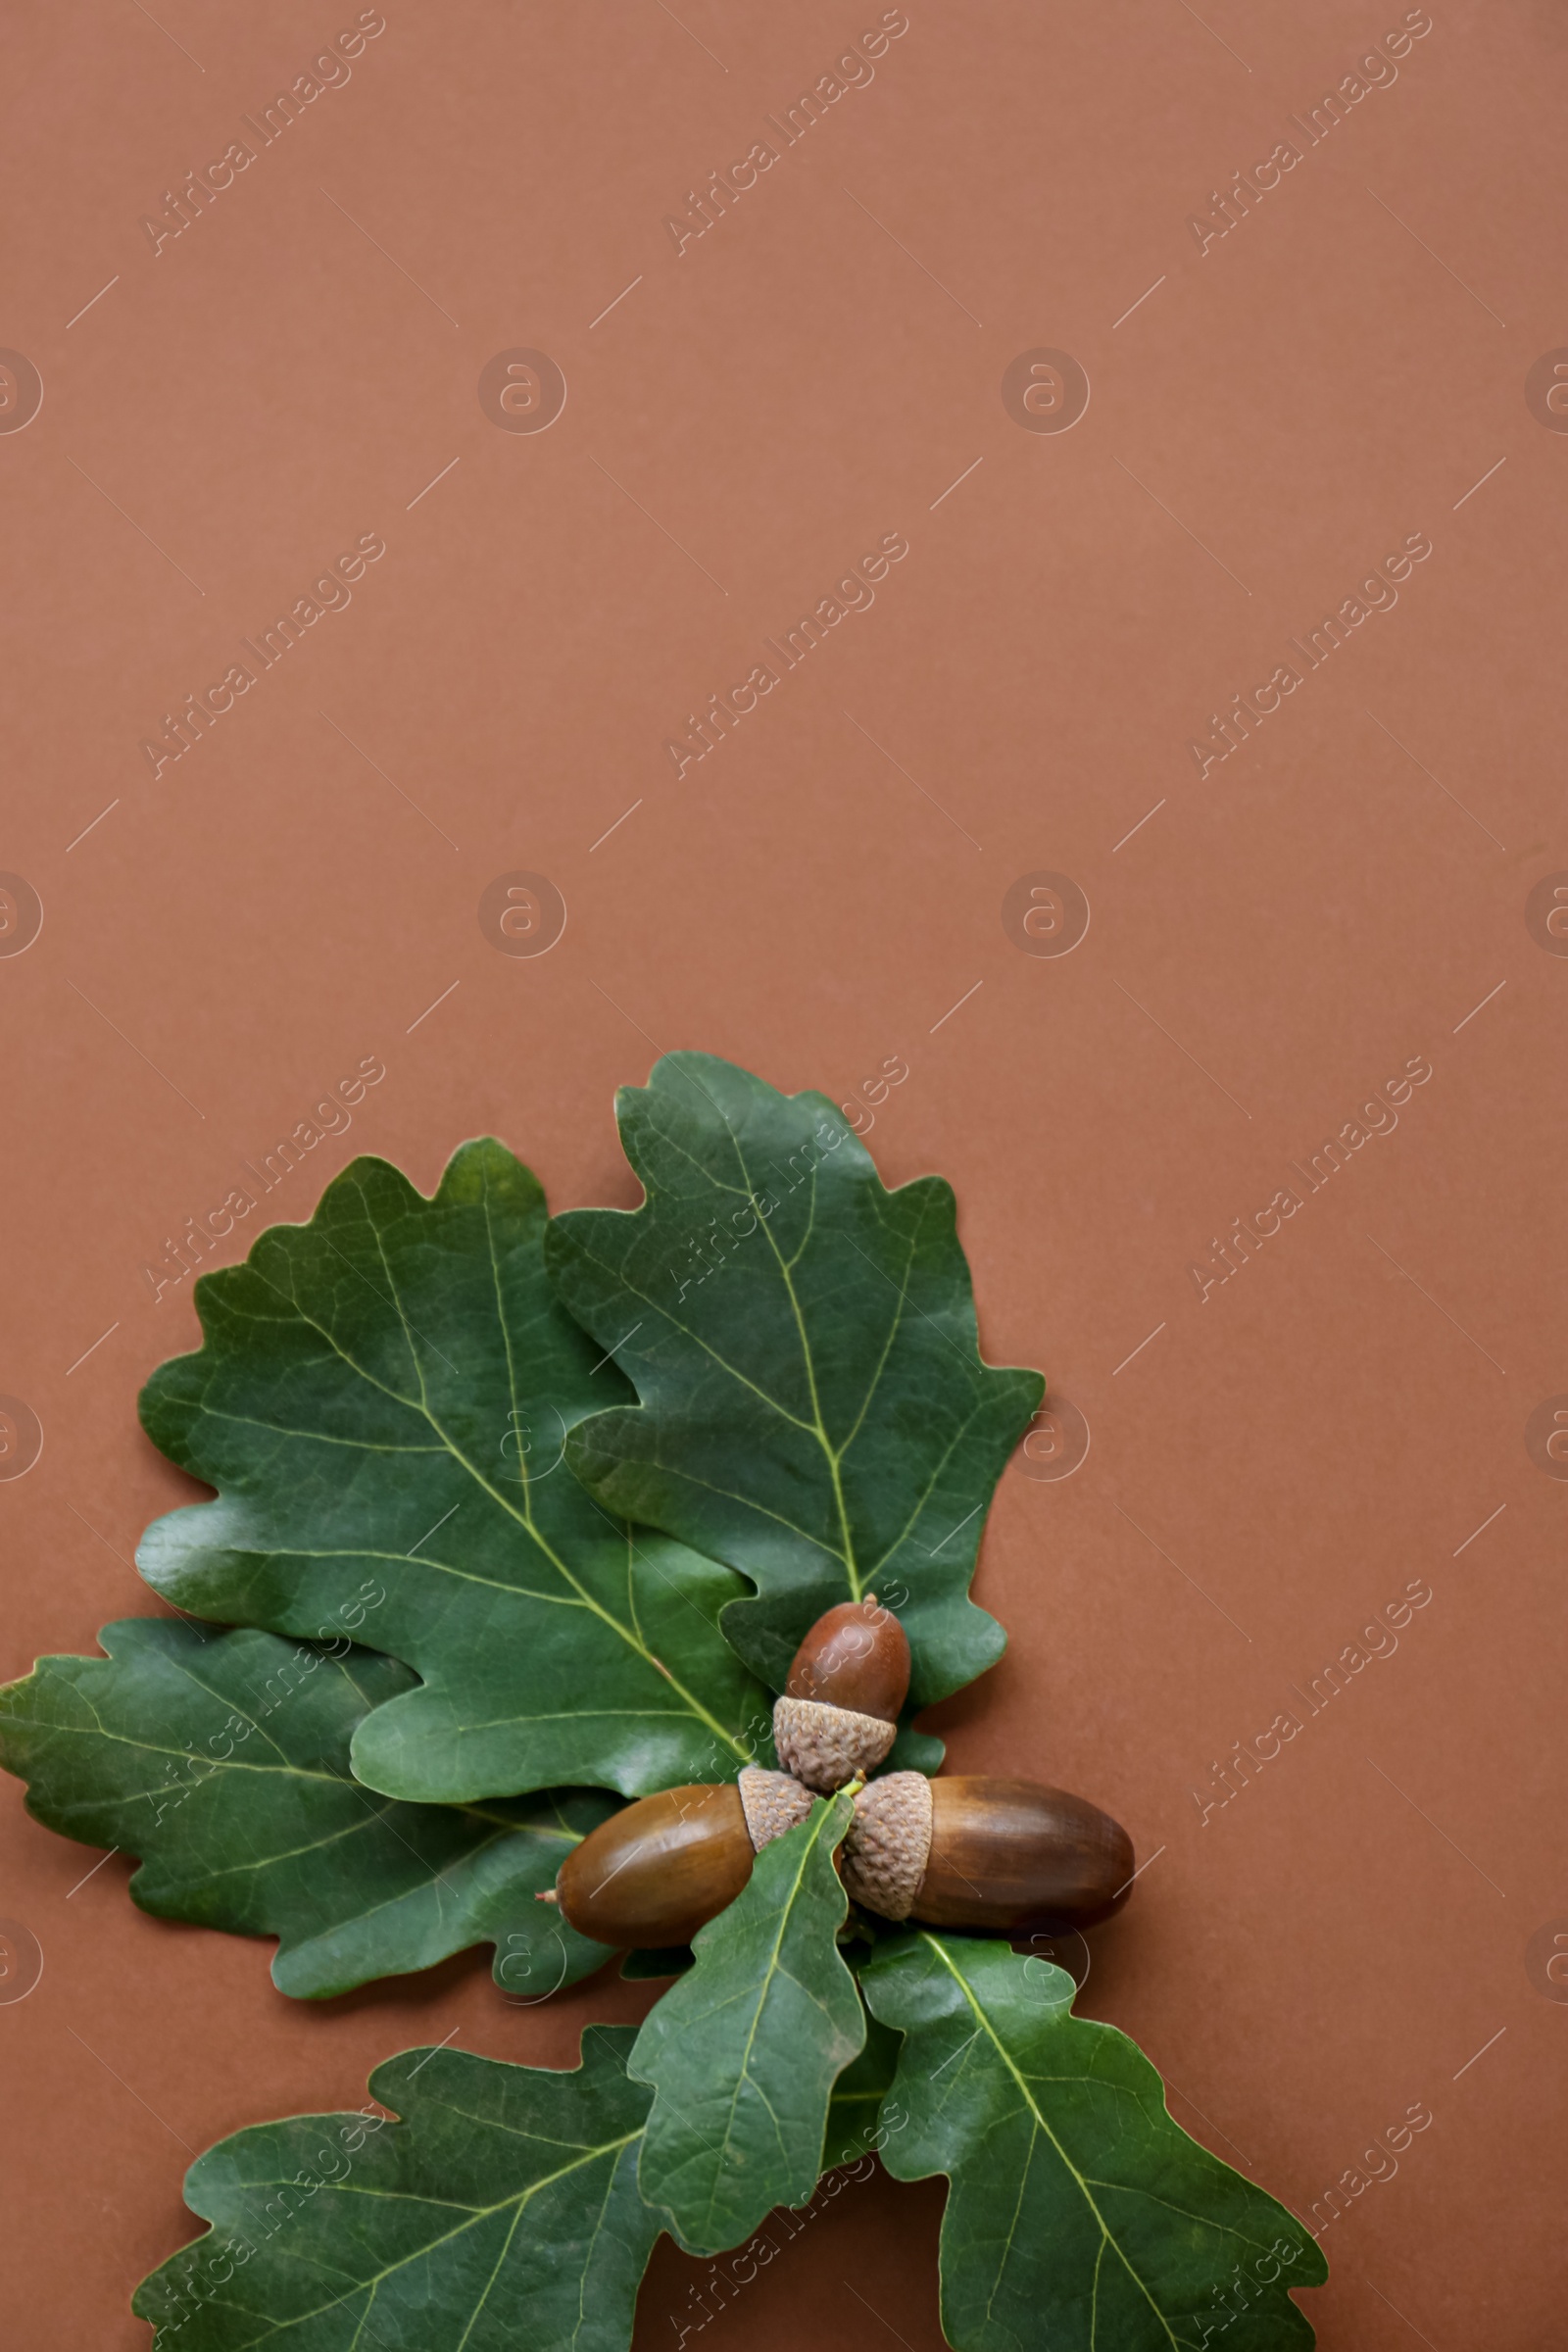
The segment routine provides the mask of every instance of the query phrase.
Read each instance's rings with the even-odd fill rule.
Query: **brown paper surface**
[[[1083,1790],[1128,1823],[1147,1867],[1126,1914],[1097,1937],[1083,2007],[1139,2038],[1187,2129],[1321,2226],[1333,2283],[1305,2301],[1329,2352],[1533,2352],[1561,2338],[1568,1915],[1561,1820],[1568,1386],[1561,1200],[1568,858],[1559,736],[1568,438],[1563,18],[1543,0],[1268,9],[1241,0],[879,10],[809,0],[356,9],[67,0],[12,14],[0,187],[13,231],[0,331],[0,495],[8,561],[1,980],[6,1456],[4,1673],[153,1604],[129,1563],[142,1525],[193,1493],[138,1433],[137,1386],[197,1335],[189,1285],[145,1271],[364,1056],[386,1076],[266,1202],[295,1220],[357,1151],[387,1154],[426,1190],[461,1138],[494,1131],[531,1161],[557,1205],[632,1200],[610,1103],[664,1048],[701,1047],[852,1105],[889,1182],[939,1169],[956,1184],[991,1360],[1039,1364],[1063,1402],[1003,1481],[976,1588],[1012,1639],[995,1673],[939,1713],[955,1768],[1027,1773]],[[649,1989],[596,1982],[545,2009],[501,2004],[478,1955],[318,2008],[272,1990],[266,1947],[140,1917],[109,1862],[30,1822],[2,1788],[3,1913],[43,1954],[37,1986],[0,2007],[11,2345],[133,2352],[132,2284],[191,2233],[179,2182],[190,2156],[250,2121],[361,2101],[367,2069],[415,2040],[561,2065],[587,2018],[635,2019]],[[663,2245],[640,2302],[641,2347],[936,2346],[939,2185],[853,2184],[737,2296]],[[1433,2117],[1384,2178],[1347,2189],[1411,2105]]]

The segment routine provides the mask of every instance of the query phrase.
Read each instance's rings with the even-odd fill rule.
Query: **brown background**
[[[1200,255],[1185,220],[1402,18],[1397,2],[925,6],[876,70],[680,259],[661,222],[881,14],[841,0],[410,7],[193,227],[154,256],[138,221],[355,17],[315,5],[62,0],[9,13],[10,88],[0,176],[12,246],[1,337],[42,371],[42,413],[0,446],[8,596],[3,864],[41,894],[43,932],[0,970],[6,1109],[4,1389],[41,1418],[42,1459],[5,1488],[5,1673],[152,1604],[127,1563],[143,1523],[191,1492],[138,1435],[136,1387],[197,1332],[187,1284],[154,1303],[140,1267],[364,1054],[389,1074],[293,1179],[293,1217],[356,1150],[387,1153],[428,1190],[460,1138],[493,1130],[533,1162],[556,1204],[630,1200],[610,1101],[663,1047],[700,1046],[842,1101],[888,1054],[911,1067],[867,1133],[887,1179],[953,1178],[993,1361],[1037,1363],[1089,1419],[1092,1451],[1071,1479],[1004,1481],[977,1590],[1012,1632],[1009,1658],[943,1716],[955,1763],[1054,1777],[1112,1807],[1153,1861],[1097,1956],[1084,2006],[1131,2031],[1167,2075],[1178,2119],[1302,2212],[1413,2102],[1436,2121],[1324,2236],[1334,2281],[1307,2304],[1334,2352],[1533,2352],[1563,2339],[1564,2034],[1532,1936],[1563,1915],[1561,1494],[1525,1448],[1529,1414],[1568,1385],[1563,1344],[1561,956],[1524,915],[1535,882],[1568,865],[1559,736],[1567,445],[1526,407],[1526,370],[1568,338],[1561,270],[1568,38],[1555,4],[1435,0],[1433,31],[1229,236]],[[186,2156],[252,2120],[359,2102],[367,2068],[416,2039],[563,2064],[586,2017],[637,2017],[647,1994],[606,1981],[543,2010],[502,2006],[479,1957],[316,2009],[272,1991],[265,1947],[142,1919],[107,1864],[29,1823],[6,1786],[4,1910],[44,1948],[38,1989],[2,2011],[11,2343],[131,2351],[130,2286],[189,2232],[178,2190]],[[935,2347],[938,2188],[855,2187],[702,2341]],[[718,751],[676,782],[662,740],[891,530],[910,555]],[[388,553],[302,645],[156,783],[137,744],[367,530]],[[1435,552],[1242,752],[1199,781],[1187,740],[1412,532]],[[1410,1055],[1434,1076],[1243,1274],[1200,1302],[1185,1268]],[[1413,1578],[1435,1595],[1399,1640],[1206,1826],[1192,1791]],[[515,867],[549,875],[570,909],[564,938],[538,960],[499,955],[475,919],[484,886]],[[549,353],[570,393],[548,433],[499,431],[475,397],[484,363],[517,345]],[[1008,885],[1042,867],[1075,879],[1093,922],[1070,956],[1023,955],[1000,919]],[[1022,431],[998,390],[1016,354],[1068,350],[1094,390],[1070,433]],[[670,2345],[695,2267],[662,2248],[642,2295],[639,2346]]]

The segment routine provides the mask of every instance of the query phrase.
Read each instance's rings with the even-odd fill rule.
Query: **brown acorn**
[[[787,1775],[747,1766],[731,1784],[679,1786],[645,1797],[609,1818],[571,1851],[558,1875],[556,1894],[562,1914],[573,1929],[594,1940],[614,1945],[662,1948],[688,1943],[700,1928],[731,1903],[750,1879],[756,1853],[810,1811],[811,1794]]]
[[[809,1788],[827,1794],[879,1765],[892,1746],[910,1677],[910,1655],[906,1638],[897,1618],[869,1593],[861,1601],[837,1604],[817,1619],[799,1647],[773,1717],[775,1747],[786,1770]]]
[[[856,1799],[855,1816],[841,1850],[843,1881],[856,1901],[890,1919],[913,1918],[929,1925],[1013,1936],[1039,1930],[1087,1927],[1109,1916],[1126,1897],[1136,1868],[1131,1840],[1118,1823],[1086,1800],[1053,1788],[1019,1779],[979,1776],[930,1780],[917,1773],[899,1771],[872,1782]]]

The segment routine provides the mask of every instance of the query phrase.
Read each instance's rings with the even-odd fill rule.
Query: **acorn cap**
[[[773,1717],[774,1745],[787,1771],[809,1789],[831,1794],[850,1781],[874,1769],[889,1753],[897,1734],[897,1723],[837,1706],[785,1695],[775,1702]]]
[[[934,1805],[931,1781],[917,1772],[900,1771],[875,1780],[856,1796],[854,1815],[841,1849],[841,1876],[852,1897],[884,1918],[902,1920],[909,1916],[925,1875],[931,1847]]]
[[[758,1852],[808,1815],[813,1800],[810,1790],[786,1772],[772,1771],[749,1764],[738,1773],[738,1785],[747,1827],[754,1848]]]

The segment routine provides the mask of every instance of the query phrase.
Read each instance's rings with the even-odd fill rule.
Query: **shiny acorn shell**
[[[897,1618],[871,1594],[859,1601],[838,1604],[819,1616],[796,1652],[785,1687],[785,1696],[836,1707],[895,1723],[906,1697],[910,1674],[910,1654],[907,1640]]]
[[[895,1772],[872,1782],[859,1793],[841,1858],[846,1886],[862,1906],[888,1918],[1015,1936],[1037,1931],[1089,1926],[1110,1915],[1127,1897],[1135,1867],[1132,1843],[1118,1823],[1086,1800],[1039,1783],[992,1776],[963,1776],[928,1781],[914,1772]]]
[[[1041,1783],[991,1776],[956,1776],[932,1781],[932,1842],[912,1913],[926,1924],[1010,1935],[1042,1930],[1088,1927],[1108,1917],[1125,1901],[1136,1865],[1131,1839],[1118,1822],[1087,1800]]]

